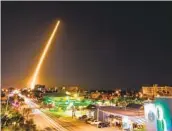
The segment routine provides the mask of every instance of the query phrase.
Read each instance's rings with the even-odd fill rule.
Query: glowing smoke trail
[[[32,79],[30,87],[32,88],[30,89],[34,89],[35,84],[37,79],[37,77],[39,73],[39,71],[43,62],[44,59],[51,44],[55,34],[60,23],[60,21],[57,21],[56,25],[47,43],[40,58],[35,71]]]

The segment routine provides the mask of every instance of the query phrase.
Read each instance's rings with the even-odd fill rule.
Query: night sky
[[[61,20],[61,24],[51,48],[50,49],[41,69],[39,83],[49,86],[72,85],[79,85],[82,87],[89,89],[111,89],[118,88],[127,89],[125,88],[139,89],[143,85],[159,84],[162,85],[172,85],[172,2],[2,2],[1,30],[2,68],[2,87],[7,87],[11,86],[16,87],[24,87],[28,81],[29,77],[31,76],[36,65],[41,52],[46,43],[55,24],[56,20]]]

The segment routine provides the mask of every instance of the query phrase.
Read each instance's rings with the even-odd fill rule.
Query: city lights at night
[[[17,1],[2,1],[1,17],[2,19],[1,33],[2,53],[1,114],[1,130],[4,131],[172,131],[172,60],[172,36],[172,3],[165,1],[139,2],[135,1],[131,2],[127,1],[72,1],[47,1],[43,2],[39,1],[29,1],[25,2]]]

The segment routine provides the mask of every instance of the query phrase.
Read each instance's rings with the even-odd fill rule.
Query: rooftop
[[[144,117],[144,110],[132,109],[125,108],[127,109],[117,107],[107,106],[105,107],[98,108],[100,109],[98,110],[105,112],[115,115],[122,116],[137,117]]]

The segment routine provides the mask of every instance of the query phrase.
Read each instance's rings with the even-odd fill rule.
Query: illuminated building
[[[97,110],[97,119],[104,122],[109,122],[111,126],[115,125],[114,126],[118,125],[115,123],[118,123],[122,125],[122,129],[125,130],[133,130],[134,128],[133,124],[134,125],[137,125],[142,126],[143,130],[144,128],[145,119],[144,116],[144,112],[143,108],[140,107],[142,106],[135,106],[131,105],[129,106],[125,109],[120,108],[111,106],[99,107]]]
[[[101,93],[97,91],[95,92],[91,92],[90,97],[93,99],[97,99],[101,94]]]
[[[63,87],[59,87],[59,92],[67,91],[71,93],[75,93],[80,92],[83,90],[81,87],[77,86],[61,86]]]
[[[159,86],[156,84],[152,86],[143,86],[142,89],[143,94],[147,96],[155,96],[155,97],[159,95],[162,96],[172,96],[172,87],[168,86]]]
[[[37,84],[36,86],[35,84],[34,90],[40,91],[44,92],[45,90],[45,85],[41,85]]]
[[[7,103],[7,99],[9,98],[6,97],[1,97],[1,104],[6,104]]]
[[[156,98],[156,100],[152,103],[145,103],[145,107],[144,105],[145,111],[145,117],[147,122],[146,123],[146,130],[149,131],[172,131],[172,101],[171,103],[172,99],[172,98],[168,97],[159,97],[161,98]]]

